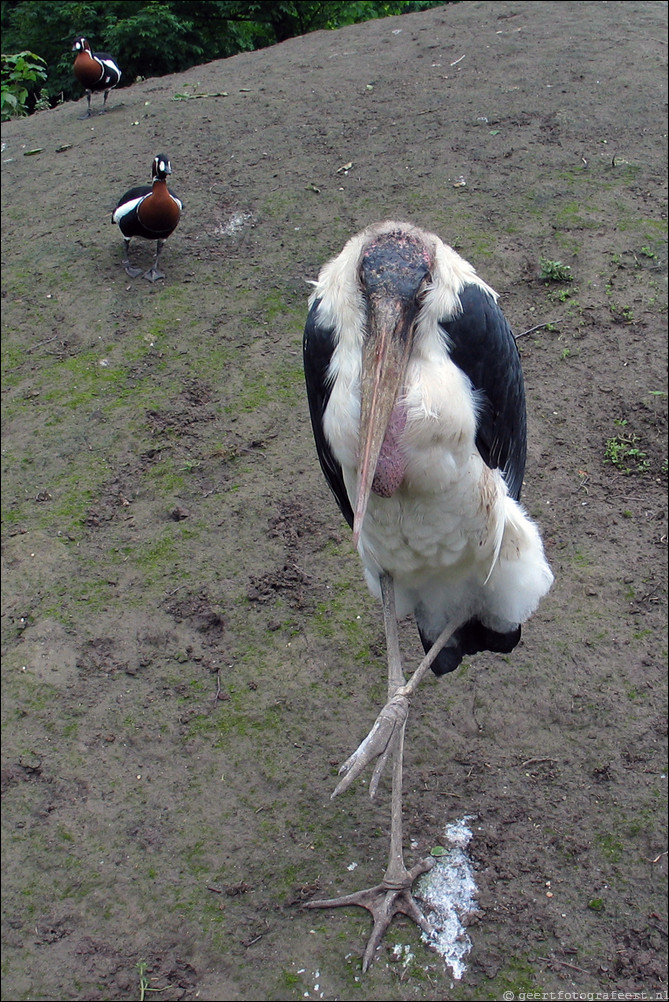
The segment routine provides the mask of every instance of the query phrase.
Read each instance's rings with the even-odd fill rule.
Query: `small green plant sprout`
[[[154,988],[150,987],[150,980],[147,976],[147,963],[143,960],[138,962],[137,966],[139,977],[139,998],[140,1002],[145,1002],[148,992],[160,992],[165,991],[173,986],[169,985],[162,988]]]
[[[30,91],[36,89],[30,85],[46,79],[47,75],[45,60],[38,55],[29,51],[24,51],[16,54],[1,54],[1,61],[2,65],[0,107],[2,121],[7,121],[15,117],[21,117],[28,113],[27,101]]]
[[[650,463],[645,452],[640,449],[638,443],[640,439],[632,432],[624,431],[606,440],[604,461],[613,465],[622,472],[627,475],[647,472],[650,468]],[[626,419],[619,419],[614,422],[619,427],[624,428],[627,424]]]
[[[568,282],[573,281],[573,276],[570,265],[566,265],[559,261],[555,261],[545,258],[540,258],[540,277],[544,280],[554,282]]]

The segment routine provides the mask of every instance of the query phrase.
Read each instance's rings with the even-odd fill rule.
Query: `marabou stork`
[[[388,660],[388,700],[367,737],[340,769],[341,779],[332,796],[344,791],[368,764],[375,761],[369,792],[374,798],[384,764],[393,759],[390,859],[381,884],[343,897],[307,902],[310,909],[357,904],[370,910],[374,923],[362,962],[365,972],[395,913],[408,914],[428,935],[432,929],[410,892],[415,878],[432,866],[431,859],[406,869],[402,846],[402,771],[403,743],[410,698],[429,668],[438,676],[454,670],[463,657],[480,651],[509,652],[519,643],[521,627],[554,581],[537,528],[519,503],[526,459],[526,415],[523,377],[516,343],[497,301],[497,294],[479,278],[472,266],[436,236],[407,223],[386,221],[359,232],[321,271],[312,294],[303,340],[304,365],[312,426],[322,471],[352,532],[371,592],[382,601]],[[426,655],[407,684],[401,662],[396,621],[413,612]]]

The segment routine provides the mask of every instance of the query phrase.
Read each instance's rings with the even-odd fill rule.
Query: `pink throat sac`
[[[396,403],[393,409],[379,456],[372,486],[372,492],[382,497],[391,497],[399,487],[404,477],[406,469],[406,460],[400,442],[406,423],[406,406],[402,403]]]

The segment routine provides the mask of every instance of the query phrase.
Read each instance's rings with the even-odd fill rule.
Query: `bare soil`
[[[644,992],[666,998],[666,3],[467,2],[307,37],[113,92],[107,114],[79,121],[85,100],[3,126],[3,578],[3,1000],[499,999],[529,992]],[[356,229],[387,217],[413,220],[454,245],[498,291],[521,348],[528,392],[529,454],[524,501],[541,526],[557,581],[512,655],[472,657],[453,677],[427,679],[411,707],[405,775],[405,835],[410,865],[441,841],[446,825],[469,815],[478,908],[465,919],[472,946],[460,981],[408,922],[396,921],[368,975],[359,971],[370,919],[362,909],[306,912],[305,899],[363,888],[381,879],[388,846],[388,784],[372,804],[364,782],[331,802],[337,769],[370,728],[386,692],[380,610],[366,592],[348,532],[321,477],[310,432],[301,366],[301,340],[310,280]],[[162,254],[166,278],[154,285],[123,273],[121,238],[109,215],[121,192],[147,179],[155,153],[170,155],[185,214]],[[421,654],[414,625],[401,628],[409,667]],[[571,282],[547,277],[557,261],[571,269]],[[139,243],[132,253],[149,264],[153,248]]]

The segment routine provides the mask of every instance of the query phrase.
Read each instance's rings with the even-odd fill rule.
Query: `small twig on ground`
[[[551,321],[549,322],[543,323],[535,326],[515,336],[516,341],[517,340],[522,337],[526,336],[542,328],[551,326],[557,322]]]
[[[591,977],[591,972],[577,966],[553,957],[549,958],[543,957],[538,957],[539,960],[550,964],[552,963],[556,963],[571,969],[585,974]]]
[[[172,100],[177,101],[199,99],[208,98],[227,97],[229,92],[210,92],[212,93],[186,94],[177,94],[173,96]]]
[[[39,342],[28,349],[29,354],[36,349],[55,340],[59,335],[55,335],[47,339]]]

